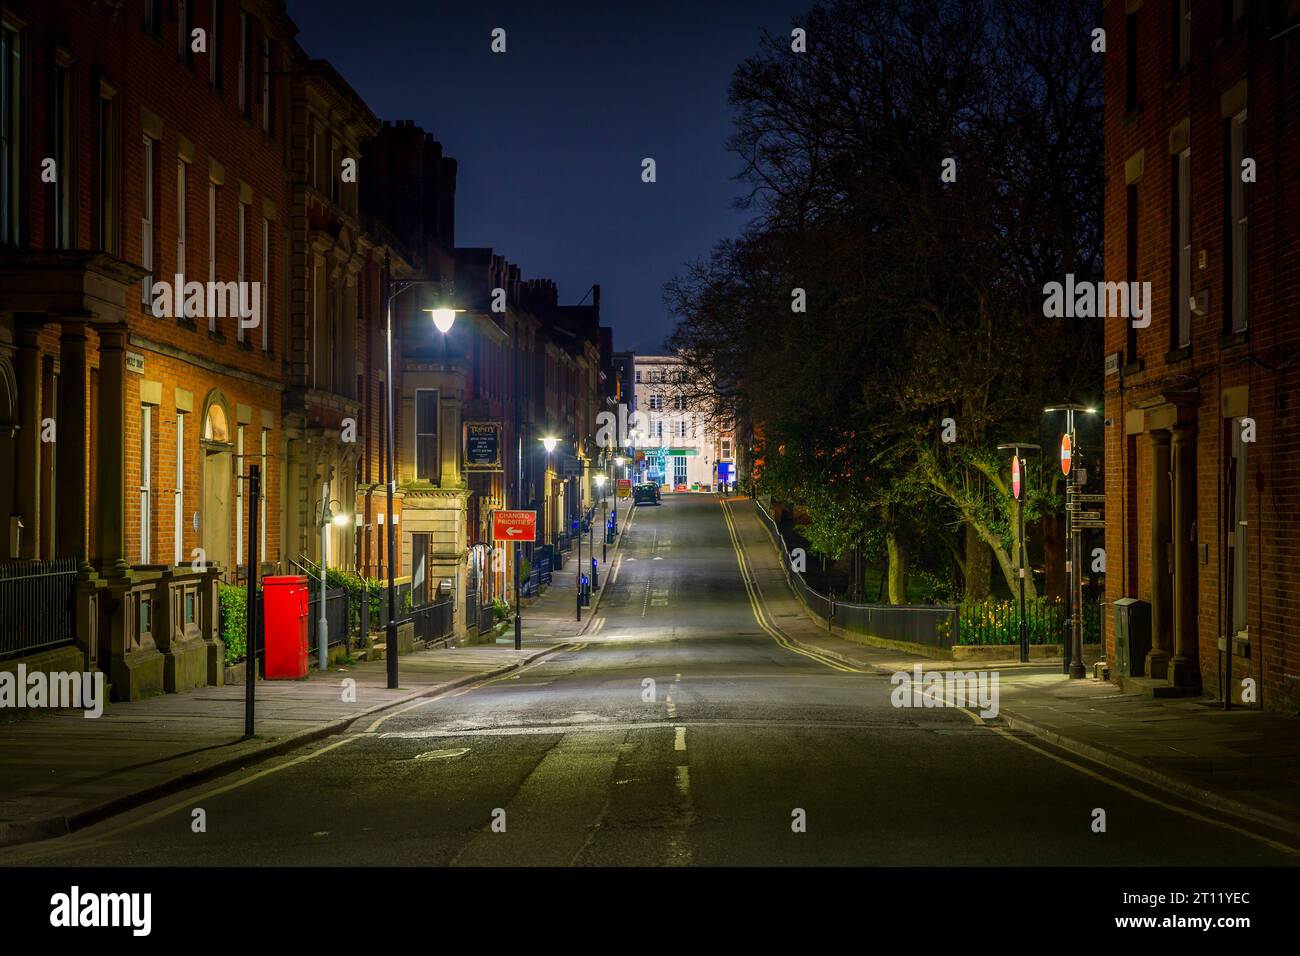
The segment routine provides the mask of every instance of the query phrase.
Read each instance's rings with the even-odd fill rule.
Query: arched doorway
[[[214,391],[208,397],[205,404],[201,444],[202,456],[201,543],[207,563],[221,565],[229,574],[233,568],[230,563],[231,547],[232,449],[227,404],[220,392]]]

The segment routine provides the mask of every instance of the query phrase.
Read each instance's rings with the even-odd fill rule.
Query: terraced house
[[[413,122],[382,123],[336,69],[301,48],[282,0],[24,0],[0,5],[0,464],[0,503],[9,539],[0,567],[0,668],[104,669],[119,700],[222,682],[226,663],[218,588],[272,573],[315,573],[321,562],[373,578],[387,575],[389,535],[396,537],[393,571],[424,629],[443,639],[492,622],[489,601],[513,598],[513,564],[490,560],[490,513],[503,507],[545,509],[553,540],[568,539],[569,521],[590,504],[596,422],[610,337],[599,328],[599,287],[588,304],[560,307],[554,283],[528,279],[492,251],[455,249],[456,161]],[[460,310],[450,330],[436,330],[427,308],[436,299]],[[394,405],[392,475],[388,469],[387,403]],[[259,465],[262,493],[254,504],[248,476]],[[549,463],[538,437],[561,440]],[[389,481],[395,490],[393,522],[385,520]],[[392,374],[385,316],[393,313]]]
[[[1124,679],[1159,695],[1208,693],[1255,706],[1292,710],[1300,703],[1300,599],[1296,399],[1300,342],[1300,195],[1296,190],[1296,147],[1300,139],[1300,3],[1188,2],[1184,0],[1108,0],[1103,21],[1117,55],[1106,55],[1106,279],[1152,283],[1152,321],[1144,328],[1115,316],[1106,323],[1106,484],[1107,600],[1137,599],[1146,612],[1132,624]],[[1120,635],[1114,618],[1107,620],[1107,649],[1114,660]]]
[[[266,512],[280,508],[280,361],[277,332],[285,317],[279,288],[285,253],[280,235],[286,210],[287,96],[281,79],[294,30],[280,3],[256,0],[96,3],[23,0],[2,5],[3,182],[0,186],[0,373],[6,448],[0,502],[9,525],[9,576],[22,582],[5,613],[30,623],[6,634],[0,651],[49,652],[104,667],[119,698],[220,681],[223,652],[216,637],[215,583],[237,576],[247,511],[239,506],[247,462],[262,461]],[[245,320],[218,313],[208,283],[256,283],[261,296]],[[277,522],[263,522],[263,551],[273,562],[281,549]],[[59,594],[73,581],[74,610],[38,596]],[[155,281],[175,289],[156,311]]]

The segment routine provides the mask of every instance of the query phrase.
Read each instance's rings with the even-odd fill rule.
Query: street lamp
[[[393,303],[402,293],[415,286],[432,285],[439,287],[443,299],[449,298],[449,284],[439,280],[393,280],[391,269],[391,253],[385,249],[385,319],[387,376],[385,382],[386,433],[387,519],[385,531],[387,537],[388,619],[385,630],[385,654],[388,689],[398,688],[397,622],[395,577],[396,545],[393,504],[395,489],[393,379]],[[435,326],[444,335],[450,331],[459,310],[444,301],[434,307],[422,310],[430,312]]]
[[[323,673],[327,668],[329,630],[327,615],[327,589],[328,533],[331,524],[341,529],[353,522],[345,512],[331,513],[331,504],[338,505],[337,501],[330,502],[329,493],[329,481],[324,481],[323,486],[320,523],[321,539],[320,583],[320,615],[318,621],[318,669]]]
[[[607,551],[608,535],[606,530],[608,518],[608,506],[604,490],[607,477],[603,474],[597,474],[595,478],[602,505],[602,528],[603,530],[602,561],[607,561]]]
[[[1081,484],[1079,462],[1083,459],[1079,452],[1075,427],[1075,413],[1096,414],[1097,408],[1076,403],[1044,407],[1044,413],[1066,412],[1066,430],[1061,441],[1061,465],[1067,479],[1066,532],[1069,549],[1067,568],[1070,578],[1069,595],[1071,630],[1070,648],[1062,657],[1063,673],[1068,673],[1071,679],[1081,679],[1086,675],[1082,657],[1082,529],[1076,516],[1081,502],[1079,488]]]
[[[551,461],[551,456],[559,441],[556,437],[549,435],[540,439],[545,449],[547,456],[547,475],[544,482],[544,490],[546,497],[546,511],[551,519],[553,557],[553,564],[558,558],[558,520],[552,500],[553,496],[549,474],[552,468]]]
[[[1019,627],[1020,647],[1020,661],[1024,663],[1029,661],[1029,647],[1026,608],[1026,597],[1027,551],[1024,524],[1024,500],[1026,492],[1023,460],[1021,450],[1040,452],[1040,446],[1028,443],[1011,443],[997,446],[1001,450],[1012,450],[1014,454],[1012,461],[1012,491],[1017,503],[1017,518],[1019,549],[1018,561],[1019,571],[1019,593],[1020,615]]]

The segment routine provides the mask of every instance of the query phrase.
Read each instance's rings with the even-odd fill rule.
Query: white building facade
[[[635,414],[631,442],[636,452],[633,476],[636,481],[658,483],[665,493],[679,493],[717,491],[724,485],[735,481],[734,435],[731,422],[719,417],[713,402],[697,398],[712,391],[688,379],[687,367],[678,356],[638,356],[634,363]]]

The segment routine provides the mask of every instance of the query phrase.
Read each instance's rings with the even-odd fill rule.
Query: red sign
[[[1011,476],[1013,495],[1015,499],[1019,500],[1021,496],[1021,472],[1019,455],[1017,453],[1013,458],[1011,469]]]
[[[1070,436],[1067,432],[1062,438],[1060,448],[1061,469],[1064,475],[1068,476],[1071,469],[1072,448]]]
[[[496,511],[493,516],[493,539],[499,541],[527,541],[532,542],[536,540],[536,511]]]

